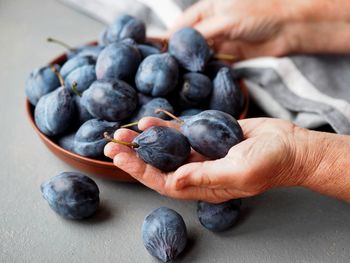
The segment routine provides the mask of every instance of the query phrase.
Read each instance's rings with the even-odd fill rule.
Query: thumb
[[[230,165],[229,161],[224,158],[212,161],[199,162],[191,163],[184,165],[174,172],[172,182],[173,186],[176,190],[180,190],[187,187],[191,186],[195,186],[213,188],[217,188],[223,186],[227,184],[227,178],[231,172]]]

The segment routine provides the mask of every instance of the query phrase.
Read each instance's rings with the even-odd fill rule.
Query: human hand
[[[312,169],[313,165],[310,161],[308,166],[304,166],[308,152],[304,149],[308,139],[308,130],[299,128],[287,121],[265,118],[249,119],[239,121],[244,133],[245,140],[231,148],[226,157],[216,160],[207,160],[202,156],[193,151],[189,159],[189,163],[182,166],[173,172],[165,173],[145,163],[137,157],[135,152],[127,146],[112,143],[108,143],[105,148],[105,155],[113,159],[115,165],[149,187],[164,195],[179,199],[186,199],[203,200],[211,202],[221,202],[235,198],[252,196],[278,186],[300,185]],[[166,126],[179,129],[179,124],[151,117],[147,117],[140,120],[138,128],[144,130],[152,126]],[[126,141],[132,141],[139,133],[126,129],[118,129],[114,135],[115,139]]]
[[[232,54],[239,60],[262,56],[280,56],[292,53],[345,53],[350,52],[350,48],[346,40],[350,35],[349,23],[350,15],[347,11],[350,7],[349,0],[297,0],[293,1],[281,0],[205,0],[197,3],[186,10],[168,32],[168,37],[177,30],[183,27],[193,27],[202,33],[205,38],[212,40],[214,49],[219,53]]]
[[[215,50],[219,53],[224,53],[233,54],[241,59],[265,55],[279,56],[288,53],[291,48],[286,35],[284,24],[287,15],[283,5],[286,4],[284,0],[262,0],[258,1],[252,0],[208,0],[201,1],[188,8],[169,31],[169,36],[174,32],[179,29],[186,26],[193,27],[202,33],[204,37],[213,41]]]

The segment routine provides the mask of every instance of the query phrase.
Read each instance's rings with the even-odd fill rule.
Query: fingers
[[[218,36],[219,37],[224,34],[227,30],[227,26],[230,22],[228,17],[224,16],[216,16],[214,17],[208,18],[199,22],[194,25],[194,28],[200,32],[206,39],[214,38]]]
[[[119,153],[114,157],[113,161],[115,165],[148,187],[153,189],[161,193],[165,192],[164,191],[164,187],[167,176],[161,172],[161,171],[154,167],[145,163],[144,161],[137,157],[136,152],[124,151]]]
[[[170,28],[167,34],[168,38],[169,37],[175,32],[180,29],[184,27],[191,27],[198,22],[210,15],[211,9],[211,5],[212,5],[211,1],[200,1],[186,9],[184,13],[179,17],[171,29]]]
[[[158,118],[152,117],[143,117],[138,123],[138,128],[143,131],[144,130],[150,127],[155,126],[163,126],[173,128],[179,130],[180,128],[180,124],[176,122],[168,121],[163,120]]]
[[[234,55],[238,56],[239,60],[259,57],[266,56],[274,56],[276,57],[284,55],[288,52],[288,49],[285,40],[281,37],[277,37],[264,42],[252,42],[241,40],[239,39],[239,35],[237,35],[235,40],[229,40],[221,42],[215,42],[215,48],[217,52],[222,53],[234,54]]]
[[[112,142],[110,142],[105,146],[104,151],[105,156],[106,156],[112,159],[119,153],[122,152],[131,152],[133,151],[130,147]],[[116,139],[127,142],[132,142],[132,141],[138,134],[137,132],[127,129],[118,129],[114,134],[114,139]]]
[[[173,183],[173,187],[178,190],[191,186],[195,186],[213,188],[222,188],[227,186],[227,180],[232,180],[232,178],[228,178],[228,175],[234,173],[230,164],[230,162],[223,158],[218,160],[201,162],[191,163],[184,165],[177,170],[174,174]]]

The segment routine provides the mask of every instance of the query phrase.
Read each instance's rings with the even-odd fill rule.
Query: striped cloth
[[[244,79],[250,92],[252,98],[266,113],[272,117],[280,118],[292,121],[301,127],[310,128],[316,128],[327,123],[338,133],[350,135],[350,56],[329,55],[315,56],[304,56],[300,55],[280,58],[267,57],[248,60],[233,65],[234,70]],[[125,12],[139,17],[145,21],[150,28],[149,35],[155,35],[163,32],[170,26],[186,7],[196,2],[192,0],[141,0],[137,1],[107,0],[60,0],[74,5],[105,22],[110,23],[117,14]]]

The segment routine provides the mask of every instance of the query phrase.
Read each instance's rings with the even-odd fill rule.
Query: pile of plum
[[[192,148],[209,159],[216,159],[224,157],[231,147],[243,140],[243,133],[236,119],[243,110],[244,98],[237,80],[230,66],[218,60],[201,34],[192,28],[184,28],[178,31],[169,39],[167,49],[155,42],[147,42],[144,23],[136,18],[124,14],[102,32],[98,45],[85,45],[74,49],[70,48],[65,62],[61,65],[50,65],[34,70],[27,79],[25,89],[28,99],[33,106],[35,123],[42,133],[48,136],[66,150],[91,158],[103,158],[103,149],[108,140],[120,143],[110,137],[119,128],[136,122],[147,115],[167,120],[172,117],[180,123],[180,131],[171,128],[154,126],[142,132],[131,142],[122,142],[134,148],[141,159],[163,171],[173,171],[186,162]],[[92,216],[99,207],[99,189],[93,180],[80,173],[64,172],[42,184],[41,189],[43,196],[55,212],[68,219],[81,219]],[[142,228],[142,235],[146,249],[154,256],[165,262],[172,260],[186,248],[187,232],[185,223],[181,216],[172,209],[162,207],[155,210],[145,218]],[[197,202],[197,212],[200,223],[210,231],[224,231],[233,226],[238,218],[241,204],[241,200],[232,200],[219,204],[213,204],[201,201]]]
[[[51,138],[65,149],[80,155],[92,158],[103,158],[103,148],[107,141],[103,135],[104,131],[111,133],[123,125],[137,121],[143,117],[150,116],[169,119],[168,115],[161,113],[155,113],[155,109],[160,108],[182,117],[199,113],[207,109],[223,111],[238,119],[243,107],[244,98],[236,78],[229,65],[215,59],[215,55],[199,32],[191,28],[184,28],[175,33],[168,41],[168,49],[156,42],[147,42],[144,23],[136,18],[123,14],[101,33],[98,45],[84,45],[77,48],[70,48],[65,62],[61,65],[49,65],[32,71],[26,81],[25,90],[29,101],[35,107],[34,112],[35,122],[40,131]]]

